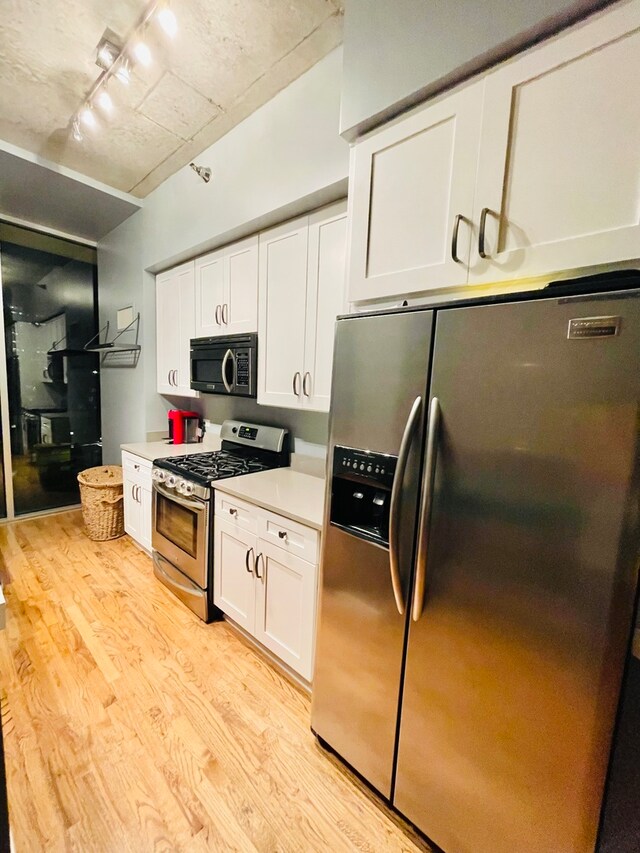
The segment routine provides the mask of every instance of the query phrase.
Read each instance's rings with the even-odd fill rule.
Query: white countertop
[[[215,482],[215,489],[226,493],[282,515],[318,530],[322,529],[325,489],[326,481],[322,478],[302,473],[291,468],[278,468],[227,479]]]
[[[177,445],[169,444],[165,441],[146,442],[125,444],[121,444],[121,450],[134,454],[150,461],[160,458],[198,453],[210,452],[220,449],[220,439],[216,437],[210,437],[206,442],[185,444]]]

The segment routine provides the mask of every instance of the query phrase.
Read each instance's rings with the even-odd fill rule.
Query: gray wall
[[[340,132],[349,140],[428,96],[516,52],[537,39],[558,30],[600,6],[607,5],[606,0],[392,0],[348,0],[345,7],[343,75]]]
[[[232,416],[290,427],[295,436],[314,443],[326,443],[327,415],[260,407],[253,401],[204,398],[199,402],[183,398],[162,398],[156,393],[155,290],[152,273],[183,260],[345,195],[350,150],[338,132],[342,53],[338,48],[196,158],[196,162],[213,168],[212,182],[204,184],[188,166],[180,170],[146,198],[142,209],[98,243],[100,322],[114,321],[116,309],[132,303],[141,313],[141,355],[137,368],[106,368],[101,369],[102,427],[105,463],[117,463],[120,458],[120,443],[144,441],[148,432],[166,429],[166,411],[170,408],[195,408],[215,423]]]

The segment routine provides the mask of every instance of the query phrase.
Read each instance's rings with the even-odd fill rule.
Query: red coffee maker
[[[170,443],[175,445],[199,442],[201,437],[199,431],[200,417],[198,413],[193,411],[175,410],[168,410],[168,426]]]

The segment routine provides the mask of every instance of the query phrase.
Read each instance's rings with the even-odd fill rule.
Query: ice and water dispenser
[[[397,457],[385,454],[340,446],[334,448],[330,523],[360,538],[387,546],[389,539],[389,514],[391,493],[396,465]]]

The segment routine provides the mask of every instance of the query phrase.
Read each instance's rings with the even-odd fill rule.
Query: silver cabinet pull
[[[262,552],[257,555],[254,565],[255,569],[255,574],[258,579],[263,580],[264,578],[264,558]],[[263,572],[261,575],[258,571],[258,566],[261,559],[262,559],[262,564]]]
[[[396,606],[400,615],[404,613],[405,607],[403,597],[399,566],[399,515],[402,489],[406,467],[414,432],[418,423],[422,404],[422,397],[416,397],[413,403],[407,420],[401,441],[391,493],[389,515],[389,556],[391,580]]]
[[[282,540],[286,540],[288,535],[286,531],[280,530],[278,532],[278,537]]]
[[[418,529],[418,551],[416,561],[416,575],[412,607],[412,618],[415,622],[420,619],[423,609],[429,539],[429,531],[433,501],[434,482],[437,453],[437,441],[439,429],[440,417],[439,399],[434,396],[430,404],[427,434],[425,466],[423,477],[420,517]]]
[[[226,375],[226,366],[229,359],[234,360],[233,353],[231,349],[227,349],[224,357],[222,362],[222,366],[221,370],[223,383],[228,393],[231,393],[233,387],[227,382]],[[234,372],[235,375],[235,369]]]
[[[249,574],[253,574],[253,571],[249,563],[249,555],[254,555],[254,551],[253,547],[251,547],[246,551],[245,564],[246,570]]]
[[[463,262],[458,255],[458,239],[460,224],[466,218],[461,214],[457,214],[454,221],[454,225],[452,237],[451,252],[452,260],[456,263],[463,263]]]
[[[311,375],[309,371],[304,373],[302,388],[303,388],[303,394],[308,397],[311,397],[310,393],[307,389],[307,380],[311,381]]]
[[[486,259],[490,257],[486,252],[486,223],[487,215],[491,212],[489,207],[484,207],[481,212],[479,228],[478,247],[478,251],[479,255],[482,259]]]
[[[298,371],[296,371],[293,376],[293,380],[292,385],[294,395],[300,396],[300,387],[301,373]]]
[[[217,325],[221,325],[220,312],[221,314],[221,306],[218,304],[215,309],[215,322]]]
[[[228,324],[228,305],[229,304],[225,303],[222,306],[221,311],[222,323],[226,325]]]
[[[131,487],[131,492],[132,500],[136,501],[135,496],[135,484],[132,484]]]
[[[171,385],[171,375],[172,371],[170,370],[169,369],[167,376],[167,381],[168,385]]]

